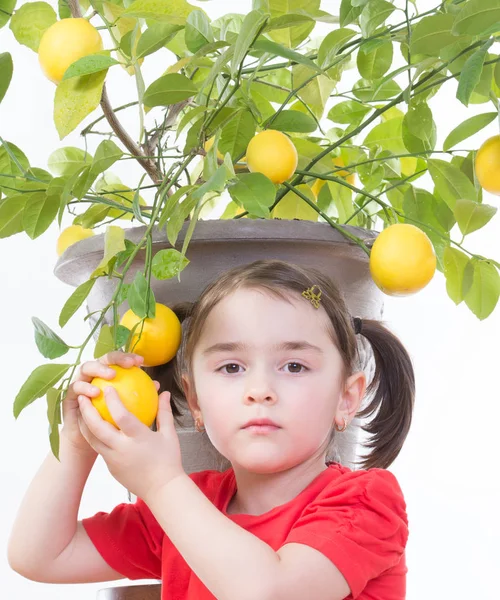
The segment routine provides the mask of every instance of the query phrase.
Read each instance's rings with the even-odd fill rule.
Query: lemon
[[[99,388],[102,392],[91,400],[102,418],[117,427],[115,422],[110,413],[104,397],[104,389],[109,386],[114,387],[126,409],[137,417],[141,422],[150,427],[157,416],[159,400],[155,384],[149,375],[139,367],[135,366],[127,368],[116,365],[108,365],[117,373],[111,380],[98,377],[93,378],[91,384]]]
[[[251,172],[259,172],[265,175],[274,183],[282,183],[293,175],[298,163],[298,156],[297,151],[293,143],[286,135],[279,131],[269,129],[260,132],[253,137],[247,146],[246,157],[248,168]]]
[[[63,230],[60,234],[57,240],[56,251],[59,256],[71,245],[81,240],[94,236],[94,232],[92,229],[88,229],[84,228],[80,225],[71,225]]]
[[[214,137],[211,137],[205,142],[204,147],[205,151],[208,152],[212,147],[214,143]],[[216,154],[218,159],[220,160],[224,160],[224,156],[218,149]]]
[[[348,183],[354,186],[355,180],[355,174],[348,171],[348,170],[343,169],[341,170],[335,171],[332,175],[340,177],[345,178]],[[311,187],[311,191],[312,190],[316,198],[317,198],[321,189],[326,182],[326,180],[316,179]],[[339,167],[346,166],[341,156],[332,158],[333,166]]]
[[[169,362],[175,355],[181,343],[182,329],[181,324],[176,314],[168,307],[160,303],[156,303],[156,313],[154,318],[146,318],[143,324],[139,324],[134,332],[129,351],[144,357],[144,366],[157,366]],[[120,320],[120,324],[131,330],[141,319],[130,308]]]
[[[496,195],[500,195],[500,135],[495,135],[486,140],[479,149],[476,154],[475,163],[475,172],[480,185],[485,190]]]
[[[412,294],[420,290],[430,282],[434,275],[436,268],[436,258],[433,246],[427,235],[420,229],[410,224],[399,223],[390,226],[383,230],[377,237],[371,249],[370,262],[370,271],[373,279],[377,286],[385,293],[392,296],[403,296]]]
[[[85,56],[101,51],[103,47],[103,41],[97,29],[84,18],[66,18],[58,21],[49,27],[43,34],[39,44],[38,53],[39,62],[44,73],[52,82],[58,84],[69,66],[77,60]]]

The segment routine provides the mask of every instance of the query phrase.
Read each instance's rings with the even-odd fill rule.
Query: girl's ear
[[[344,391],[341,395],[340,401],[337,408],[337,417],[347,416],[350,422],[354,418],[365,395],[367,384],[365,375],[363,371],[359,371],[348,377],[345,383]]]
[[[190,411],[194,419],[201,416],[201,411],[198,404],[197,397],[195,392],[194,387],[186,374],[182,374],[181,378],[184,394],[186,398]]]

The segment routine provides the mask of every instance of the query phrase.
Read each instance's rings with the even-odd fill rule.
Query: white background
[[[482,323],[463,304],[456,308],[446,294],[444,277],[438,272],[432,282],[420,293],[408,298],[386,298],[385,319],[406,345],[414,361],[417,379],[417,398],[412,428],[401,453],[390,469],[397,476],[406,497],[411,532],[407,548],[408,600],[469,599],[495,600],[499,595],[494,574],[499,565],[500,505],[498,426],[500,419],[500,396],[498,392],[498,336],[500,332],[500,308]],[[67,585],[46,585],[25,580],[10,569],[5,556],[8,536],[20,500],[49,447],[44,399],[38,400],[15,421],[12,415],[12,403],[22,383],[36,366],[46,362],[35,346],[31,316],[37,316],[60,333],[72,345],[80,344],[88,334],[83,309],[60,331],[57,324],[61,308],[73,290],[55,278],[57,224],[33,242],[24,233],[0,241],[2,335],[0,339],[2,382],[0,421],[1,510],[0,515],[0,575],[2,598],[48,600],[80,600],[94,598],[96,590],[108,584]],[[101,113],[97,111],[61,142],[53,124],[52,111],[55,86],[42,75],[34,52],[18,44],[7,27],[1,30],[1,51],[10,51],[14,55],[15,69],[12,84],[0,108],[0,135],[26,152],[32,166],[46,168],[50,152],[62,146],[84,146],[79,131]],[[80,516],[88,516],[127,500],[126,492],[98,461],[85,489]],[[455,100],[456,82],[450,82],[430,102],[439,131],[438,148],[453,126],[474,114],[493,110],[490,104],[464,107]],[[499,216],[488,227],[466,238],[466,249],[500,260]],[[134,80],[119,66],[108,72],[108,92],[114,107],[136,98]],[[166,50],[145,62],[142,69],[147,86],[173,61]],[[114,170],[128,186],[136,184],[143,171],[129,160]],[[236,3],[218,0],[200,3],[212,18],[236,10]],[[117,113],[134,140],[137,136],[135,108]],[[483,139],[498,132],[496,123],[462,144],[464,148],[478,147]],[[338,2],[323,1],[322,8],[337,13]],[[237,11],[244,13],[251,9],[251,1],[239,1]],[[89,149],[92,154],[102,137],[89,136]],[[484,202],[499,207],[498,197],[485,194]],[[433,6],[429,1],[418,0],[420,13]],[[323,35],[328,31],[327,25],[317,30]],[[460,241],[460,233],[454,230],[454,239]],[[424,178],[417,185],[429,185]]]

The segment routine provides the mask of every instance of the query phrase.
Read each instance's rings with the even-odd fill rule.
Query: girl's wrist
[[[72,442],[68,435],[67,436],[63,426],[60,432],[60,441],[59,458],[65,457],[69,455],[78,459],[83,459],[94,462],[97,458],[98,454],[91,446],[87,444],[81,447]]]

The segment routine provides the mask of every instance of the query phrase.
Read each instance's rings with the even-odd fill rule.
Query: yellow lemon
[[[101,51],[103,47],[103,41],[97,29],[84,18],[66,18],[58,21],[49,27],[43,34],[39,44],[38,53],[39,62],[44,73],[50,80],[57,84],[60,82],[67,68],[75,61],[85,56]]]
[[[138,366],[127,368],[116,365],[109,365],[111,369],[116,370],[116,374],[111,380],[98,377],[93,378],[91,384],[99,388],[102,392],[91,400],[103,419],[117,426],[108,409],[104,395],[104,389],[109,386],[114,387],[126,409],[137,417],[141,422],[150,427],[153,423],[157,415],[159,400],[155,385],[150,376]]]
[[[94,232],[92,229],[88,229],[84,228],[80,225],[71,225],[63,230],[60,234],[57,240],[56,251],[59,256],[71,245],[81,240],[94,236]]]
[[[436,269],[436,258],[433,246],[427,235],[420,229],[410,224],[399,223],[390,226],[385,229],[377,236],[371,250],[370,261],[370,271],[373,279],[377,286],[385,293],[392,296],[403,296],[415,293],[427,285],[433,277]]]
[[[291,177],[297,168],[298,160],[297,150],[292,142],[286,135],[279,131],[269,129],[260,132],[253,137],[247,146],[246,157],[248,168],[251,172],[260,172],[266,176],[274,183],[282,183]]]
[[[355,180],[355,174],[348,171],[349,170],[341,169],[343,170],[335,171],[332,175],[345,178],[348,183],[354,186]],[[325,180],[316,179],[311,188],[316,198],[317,198],[321,189],[326,182]],[[346,166],[341,156],[332,158],[333,166],[339,167]]]
[[[476,154],[475,163],[475,172],[480,185],[485,190],[496,195],[500,195],[500,135],[496,135],[486,140],[479,149]]]
[[[145,318],[143,325],[139,324],[135,330],[130,347],[130,351],[144,357],[144,367],[157,366],[169,362],[175,355],[181,343],[182,331],[181,324],[176,314],[168,307],[160,303],[156,303],[156,313],[154,318]],[[131,330],[141,319],[130,308],[120,320],[120,324]]]
[[[205,142],[204,147],[205,151],[208,152],[212,147],[214,143],[214,137],[211,137]],[[217,158],[220,160],[224,160],[224,156],[218,149],[217,151]]]

